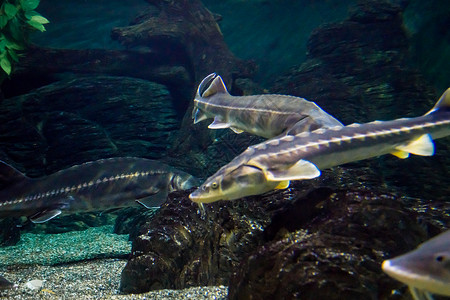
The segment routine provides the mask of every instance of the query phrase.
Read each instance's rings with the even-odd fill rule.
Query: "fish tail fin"
[[[2,189],[6,187],[25,180],[31,179],[13,167],[2,161],[0,161],[0,189]]]
[[[442,109],[450,110],[450,88],[448,88],[442,95],[436,103],[434,107],[428,112],[425,114],[427,115]]]
[[[200,84],[197,91],[197,97],[201,97],[206,98],[218,93],[225,93],[229,94],[224,83],[221,77],[215,73],[212,73],[203,79],[203,80]]]

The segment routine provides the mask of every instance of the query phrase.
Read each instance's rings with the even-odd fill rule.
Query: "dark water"
[[[0,159],[30,177],[44,177],[74,165],[105,158],[130,156],[157,160],[195,176],[202,182],[248,147],[264,140],[246,133],[238,135],[228,129],[208,130],[209,120],[194,125],[191,118],[194,97],[199,83],[207,75],[215,71],[222,76],[231,94],[236,96],[273,93],[290,95],[310,99],[345,124],[419,116],[427,112],[450,85],[450,5],[444,0],[373,0],[369,1],[295,0],[162,1],[43,0],[35,10],[50,20],[45,32],[30,31],[30,50],[22,51],[9,77],[2,73],[0,104]],[[125,259],[130,252],[130,242],[147,251],[143,235],[151,236],[150,224],[183,246],[179,260],[192,262],[168,267],[168,274],[190,273],[185,278],[154,283],[136,281],[136,286],[120,287],[127,292],[144,291],[142,285],[153,289],[180,288],[198,285],[233,285],[232,297],[246,297],[250,293],[235,276],[229,281],[240,260],[287,233],[298,236],[298,229],[315,231],[305,223],[287,225],[268,238],[266,230],[271,218],[284,218],[272,210],[284,211],[291,203],[269,205],[261,209],[269,219],[246,211],[253,205],[233,204],[212,210],[227,233],[213,237],[205,256],[221,253],[216,246],[230,247],[232,255],[219,254],[220,266],[195,264],[195,246],[208,238],[196,235],[193,225],[186,225],[193,243],[184,247],[185,232],[172,223],[197,224],[197,210],[192,208],[187,194],[170,198],[171,204],[160,211],[173,222],[167,227],[157,211],[136,208],[57,217],[43,224],[27,222],[28,212],[20,219],[5,219],[0,228],[0,243],[5,246],[0,254],[0,275],[22,284],[32,279],[15,272],[17,265],[50,265],[108,258]],[[436,154],[431,157],[412,156],[406,160],[386,156],[349,164],[326,172],[320,179],[293,187],[289,192],[297,196],[312,189],[331,189],[353,206],[346,191],[356,194],[355,199],[374,199],[385,206],[388,192],[408,205],[408,222],[414,229],[404,249],[380,247],[372,262],[379,264],[391,254],[397,255],[449,226],[450,219],[448,207],[450,152],[447,137],[436,142]],[[367,280],[380,289],[374,294],[358,285],[356,296],[395,299],[387,294],[398,286],[384,278],[378,264]],[[39,259],[32,257],[36,248],[55,242],[55,249]],[[324,212],[313,218],[316,206],[300,214],[314,223]],[[169,212],[174,199],[187,207],[185,212]],[[103,235],[107,242],[116,246],[106,250],[104,244],[93,246],[93,241]],[[9,172],[1,175],[3,189],[14,183]],[[362,213],[370,227],[380,225],[374,215]],[[353,227],[332,223],[343,230],[342,236],[352,236]],[[281,193],[253,199],[285,199],[292,197]],[[84,229],[89,237],[89,245],[79,250],[83,236]],[[374,228],[373,236],[355,235],[368,240],[381,238]],[[238,266],[245,283],[247,262]],[[33,297],[25,288],[14,297]],[[333,203],[333,196],[326,195],[323,201]],[[343,222],[359,224],[352,216]],[[168,248],[160,239],[155,247]],[[328,211],[327,222],[337,216]],[[394,234],[405,234],[401,225]],[[361,283],[367,274],[361,271]],[[351,247],[341,251],[357,251]],[[124,171],[115,170],[119,177]],[[347,295],[339,290],[337,296]],[[381,212],[377,217],[390,215]],[[114,294],[119,293],[118,282]]]

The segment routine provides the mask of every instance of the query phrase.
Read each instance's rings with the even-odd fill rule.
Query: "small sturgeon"
[[[233,96],[229,94],[221,77],[213,73],[203,79],[198,88],[196,96],[194,100],[194,108],[192,114],[195,124],[203,120],[214,117],[214,121],[207,127],[213,129],[231,128],[236,133],[246,132],[266,138],[271,138],[284,133],[293,135],[300,132],[309,131],[324,127],[343,126],[340,122],[323,110],[313,102],[308,101],[302,98],[284,95],[269,94],[246,96]]]
[[[277,188],[285,188],[289,186],[289,181],[315,178],[321,175],[320,170],[343,164],[390,153],[402,158],[406,158],[411,154],[429,156],[434,154],[434,145],[432,139],[442,138],[450,134],[450,87],[441,97],[431,111],[421,117],[400,119],[389,121],[378,121],[362,124],[354,124],[343,127],[338,126],[330,129],[319,129],[312,132],[305,132],[295,135],[289,135],[275,138],[250,147],[205,181],[197,190],[190,194],[190,199],[195,202],[206,203],[222,200],[232,200],[251,195],[261,194]]]
[[[187,189],[197,185],[197,180],[190,175],[157,161],[140,158],[124,157],[104,159],[85,163],[62,170],[45,177],[34,179],[26,176],[14,168],[5,163],[0,161],[0,182],[5,188],[0,191],[0,217],[13,217],[28,216],[33,223],[43,223],[61,214],[69,214],[81,212],[98,211],[131,206],[136,202],[146,207],[157,207],[164,202],[171,191]]]
[[[450,229],[438,235],[422,244],[416,249],[405,254],[383,262],[382,269],[390,276],[408,285],[410,291],[414,299],[421,300],[432,299],[431,293],[446,296],[450,296]]]

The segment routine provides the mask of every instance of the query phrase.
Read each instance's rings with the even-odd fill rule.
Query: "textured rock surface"
[[[399,116],[415,116],[430,109],[437,96],[416,70],[410,67],[407,34],[403,26],[402,12],[404,7],[386,0],[381,1],[362,1],[353,10],[348,19],[342,22],[323,25],[312,32],[307,45],[308,52],[307,59],[302,65],[277,81],[271,90],[304,97],[316,102],[327,111],[346,124],[354,122],[365,122],[377,119],[393,119]]]
[[[141,227],[139,236],[133,241],[132,255],[122,274],[121,285],[121,290],[127,293],[138,293],[156,289],[171,288],[180,289],[186,287],[202,285],[227,284],[232,271],[239,263],[243,254],[247,253],[262,242],[262,228],[270,222],[270,216],[260,204],[265,207],[281,205],[282,200],[278,203],[270,201],[260,202],[259,199],[210,205],[206,209],[206,214],[202,215],[197,205],[193,203],[187,198],[189,192],[177,192],[170,195],[168,200],[150,221]]]
[[[346,297],[353,299],[387,297],[392,289],[401,286],[388,278],[381,272],[381,263],[384,259],[405,252],[448,226],[450,219],[446,213],[450,208],[446,203],[421,202],[417,199],[402,198],[382,191],[374,192],[359,188],[355,189],[313,188],[327,184],[336,186],[340,179],[329,172],[322,179],[305,183],[295,183],[293,188],[263,196],[253,197],[231,202],[222,202],[206,205],[206,214],[202,215],[198,207],[187,199],[188,192],[175,192],[154,217],[141,227],[138,236],[133,242],[132,255],[122,274],[121,291],[128,293],[144,292],[153,289],[174,288],[179,289],[192,286],[203,285],[229,284],[231,299],[258,299],[274,297],[278,299],[302,298],[307,299],[315,295],[319,298],[342,299]]]
[[[19,168],[27,170],[29,176],[41,176],[78,163],[111,156],[132,156],[154,158],[160,158],[168,147],[168,136],[179,126],[171,97],[164,86],[143,80],[124,77],[93,76],[60,81],[33,91],[28,94],[6,99],[0,105],[0,147],[10,160],[19,162]]]
[[[203,6],[202,2],[198,0],[182,0],[178,1],[156,0],[146,0],[150,5],[148,9],[135,19],[129,27],[115,28],[112,32],[112,37],[127,46],[144,46],[156,49],[164,49],[168,57],[183,58],[191,64],[196,82],[213,71],[219,72],[227,82],[231,82],[232,75],[240,74],[248,76],[252,73],[254,66],[237,59],[231,52],[225,42],[213,14]]]
[[[422,203],[400,198],[393,195],[361,191],[330,191],[328,196],[321,199],[313,194],[298,200],[275,216],[271,225],[266,228],[267,237],[276,237],[244,259],[238,270],[230,280],[230,299],[389,299],[392,289],[400,287],[381,272],[381,261],[412,249],[421,242],[443,230],[442,224],[449,224],[450,218],[445,213],[450,207],[447,203],[428,203],[424,205],[430,210],[435,210],[438,216],[424,212]],[[416,211],[420,206],[422,211]]]

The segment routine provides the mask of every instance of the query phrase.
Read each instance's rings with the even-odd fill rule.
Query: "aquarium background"
[[[30,32],[30,46],[13,66],[11,76],[2,75],[0,113],[0,158],[31,177],[44,176],[80,163],[109,157],[134,156],[159,160],[204,180],[250,145],[263,140],[245,133],[238,135],[228,130],[209,131],[207,121],[194,125],[191,118],[192,101],[199,83],[206,75],[215,72],[222,76],[232,95],[275,93],[293,95],[313,101],[345,124],[419,116],[428,111],[450,83],[450,7],[445,0],[401,0],[333,1],[329,0],[127,1],[41,0],[36,10],[50,21],[45,32]],[[390,291],[397,288],[401,297],[408,299],[406,289],[383,274],[379,267],[382,260],[413,248],[426,239],[449,227],[449,146],[446,138],[436,141],[436,154],[431,157],[412,156],[406,160],[387,156],[337,167],[327,171],[317,180],[295,183],[289,190],[230,203],[218,203],[207,207],[208,215],[203,218],[184,192],[174,193],[157,212],[133,208],[113,213],[74,215],[55,219],[38,226],[19,220],[3,220],[3,244],[10,246],[23,242],[19,235],[31,234],[47,236],[102,226],[100,231],[130,234],[130,244],[118,235],[119,250],[79,250],[86,255],[67,258],[64,263],[110,258],[128,262],[121,275],[117,273],[108,295],[205,286],[228,286],[229,298],[294,298],[305,299],[320,292],[323,299],[339,299],[343,297],[394,299]],[[53,265],[61,260],[17,262],[12,255],[2,254],[11,258],[0,266],[0,274],[16,282],[24,283],[28,280],[16,266]],[[301,267],[301,261],[322,262],[325,267],[310,265]],[[259,280],[268,269],[277,280]],[[79,239],[66,237],[76,247],[81,243]],[[37,247],[29,242],[20,251]],[[28,297],[36,295],[24,288]],[[282,276],[277,272],[291,270]]]

